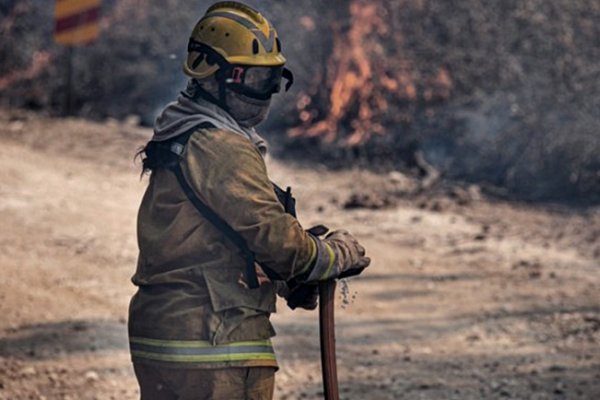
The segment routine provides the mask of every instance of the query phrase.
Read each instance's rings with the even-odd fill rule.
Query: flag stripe
[[[97,22],[94,22],[87,25],[81,26],[75,29],[70,30],[55,34],[55,38],[56,42],[66,45],[79,44],[85,44],[93,42],[97,38],[99,30],[99,26]]]
[[[87,10],[100,7],[100,0],[57,0],[56,4],[55,13],[55,19],[59,19],[80,13]]]
[[[55,34],[58,36],[63,32],[68,30],[75,29],[81,26],[87,25],[94,22],[98,20],[100,13],[100,7],[95,7],[97,8],[90,9],[80,13],[68,16],[68,17],[57,19],[55,23]]]

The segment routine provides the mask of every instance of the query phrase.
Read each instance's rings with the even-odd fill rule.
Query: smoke
[[[600,44],[600,3],[576,0],[482,2],[478,0],[451,2],[440,0],[337,0],[327,1],[260,0],[250,2],[268,17],[279,32],[289,67],[295,72],[296,83],[290,92],[276,97],[269,121],[260,128],[279,133],[272,138],[291,149],[343,164],[362,162],[370,165],[410,169],[416,151],[421,150],[447,177],[500,186],[527,199],[599,198],[600,110]],[[94,118],[140,116],[143,123],[151,124],[158,110],[183,88],[186,79],[181,70],[191,29],[212,2],[172,0],[105,0],[102,8],[101,37],[93,46],[75,49],[74,96],[78,115]],[[66,51],[52,42],[52,10],[45,3],[25,0],[0,3],[0,101],[5,105],[40,108],[54,112],[60,111],[65,89]]]

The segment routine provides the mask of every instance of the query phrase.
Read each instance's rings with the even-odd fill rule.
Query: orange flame
[[[350,128],[350,133],[340,142],[345,145],[352,146],[364,143],[376,134],[385,134],[384,119],[389,109],[389,101],[405,101],[414,102],[418,97],[415,71],[411,62],[404,59],[392,59],[386,54],[383,44],[389,33],[388,24],[382,16],[385,12],[381,1],[352,0],[350,4],[350,29],[343,33],[338,23],[333,24],[334,44],[328,67],[333,76],[329,98],[331,107],[325,118],[319,121],[314,121],[314,114],[309,111],[311,104],[310,97],[303,92],[299,97],[297,107],[302,125],[289,131],[290,136],[323,137],[324,141],[330,143],[338,139],[340,130]],[[452,82],[448,71],[442,68],[436,77],[425,82],[422,97],[425,102],[448,98],[452,88]]]

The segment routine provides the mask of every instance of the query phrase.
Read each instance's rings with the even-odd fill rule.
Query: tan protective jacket
[[[136,272],[131,281],[140,288],[130,303],[129,331],[132,356],[136,362],[158,362],[162,365],[183,366],[199,368],[219,368],[233,366],[277,366],[269,338],[276,335],[268,317],[276,309],[274,284],[264,284],[258,289],[245,289],[239,282],[246,265],[238,249],[228,238],[197,211],[182,190],[173,172],[165,168],[153,171],[138,214],[138,242],[140,253]],[[262,155],[248,139],[232,132],[211,128],[195,131],[188,141],[180,162],[185,177],[197,196],[244,238],[257,260],[286,279],[305,271],[316,257],[315,243],[295,218],[285,212],[273,191]]]

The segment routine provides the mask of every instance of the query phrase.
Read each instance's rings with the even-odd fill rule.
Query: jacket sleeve
[[[242,136],[222,130],[211,129],[198,131],[192,135],[186,147],[181,165],[185,177],[197,196],[203,201],[245,239],[250,250],[254,252],[256,260],[275,272],[284,280],[307,271],[313,263],[317,255],[317,246],[315,240],[305,231],[294,217],[286,213],[275,194],[267,173],[263,157],[251,142]]]

